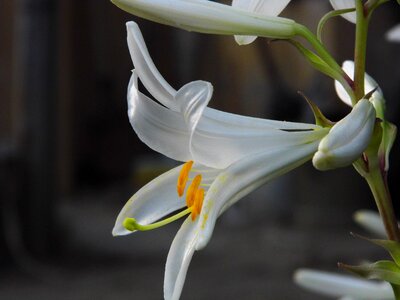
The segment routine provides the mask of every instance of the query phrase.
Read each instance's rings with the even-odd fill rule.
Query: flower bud
[[[317,152],[315,153],[312,161],[315,168],[322,171],[347,166],[359,158],[368,145],[373,132],[375,122],[376,112],[371,102],[367,99],[363,99],[358,102],[347,116],[333,126],[328,135],[323,138],[320,143]]]
[[[273,38],[293,38],[296,34],[295,22],[293,20],[279,17],[270,17],[261,15],[237,8],[211,1],[201,0],[176,0],[172,1],[168,0],[111,0],[115,5],[131,14],[159,23],[191,31],[212,34],[235,35],[252,35]]]

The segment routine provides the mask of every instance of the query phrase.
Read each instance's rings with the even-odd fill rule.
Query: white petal
[[[379,283],[372,281],[357,278],[350,276],[318,271],[305,269],[299,269],[294,275],[294,281],[301,286],[324,295],[333,296],[349,296],[357,299],[370,300],[383,300],[394,299],[394,296],[390,284],[383,282]]]
[[[193,158],[201,163],[201,160],[197,160],[197,159],[193,154],[192,147],[193,135],[206,107],[211,99],[213,90],[212,86],[210,83],[203,81],[194,81],[182,87],[176,94],[175,101],[179,104],[181,113],[187,125],[190,134],[189,145],[190,152]],[[211,132],[214,128],[210,128]]]
[[[386,39],[389,41],[396,42],[400,42],[400,24],[397,25],[391,29],[386,33]]]
[[[202,118],[201,113],[208,101],[209,96],[207,94],[192,92],[194,96],[187,101],[190,105],[181,105],[186,114],[174,112],[156,103],[137,90],[137,78],[134,71],[129,85],[128,98],[128,113],[131,124],[140,139],[152,149],[168,157],[181,161],[194,160],[204,165],[216,168],[223,168],[244,157],[263,150],[274,149],[278,147],[295,145],[320,138],[324,134],[316,125],[265,120],[224,113],[206,108]],[[287,132],[274,128],[293,129],[296,125],[298,129],[305,129],[311,131]],[[186,87],[195,86],[203,82],[195,82],[191,84]],[[191,94],[182,92],[176,95],[186,95]],[[198,97],[200,95],[206,98]],[[201,104],[203,100],[207,101]]]
[[[154,222],[174,211],[185,206],[185,202],[184,197],[180,198],[179,197],[176,190],[176,183],[181,169],[181,165],[159,176],[144,186],[129,199],[119,214],[112,232],[113,236],[120,235],[124,235],[132,233],[123,227],[123,221],[127,218],[135,218],[139,224],[149,224]]]
[[[265,16],[277,16],[280,14],[290,1],[291,0],[232,0],[232,6],[248,11],[256,13]],[[246,45],[251,43],[258,37],[254,36],[244,36],[240,35],[240,36],[236,35],[235,38],[236,42],[240,45]]]
[[[386,237],[386,232],[382,220],[377,212],[369,210],[360,210],[355,213],[353,217],[356,223],[363,227],[367,230],[383,238]]]
[[[280,14],[290,1],[291,0],[232,0],[232,6],[261,15],[266,16],[277,16]]]
[[[164,79],[155,66],[149,54],[141,32],[138,26],[135,22],[126,22],[127,30],[127,39],[130,55],[138,75],[143,84],[153,97],[165,106],[175,111],[179,111],[178,106],[174,103],[173,98],[176,92]]]
[[[180,105],[186,106],[185,101],[190,102],[193,100],[182,97],[183,91],[188,90],[188,85],[195,89],[198,84],[197,89],[201,88],[201,82],[206,87],[208,94],[212,93],[212,88],[211,84],[201,81],[197,81],[190,83],[183,87],[179,97],[175,96],[177,92],[170,86],[160,74],[153,62],[148,52],[142,36],[136,23],[132,22],[127,22],[128,38],[128,43],[133,62],[136,67],[136,72],[144,85],[157,100],[165,106],[175,111],[181,111]],[[264,130],[265,128],[288,129],[310,129],[317,128],[317,126],[309,124],[276,121],[238,115],[223,112],[209,108],[207,108],[203,117],[207,119],[207,124],[211,127],[217,126],[227,128],[232,126],[236,127],[240,126],[244,132],[254,129]],[[210,100],[206,96],[206,100],[203,104]],[[190,91],[191,94],[196,94],[196,92]]]
[[[376,97],[376,99],[383,99],[383,96],[382,91],[377,83],[372,77],[367,74],[365,74],[365,94],[367,94],[376,88],[378,88],[373,94],[370,101],[374,102],[374,97]],[[335,87],[337,94],[342,101],[346,104],[350,106],[352,106],[351,100],[349,96],[341,84],[337,81],[335,81]],[[354,78],[354,62],[349,60],[343,62],[342,68],[347,75],[352,79]]]
[[[254,35],[275,38],[292,38],[296,33],[296,28],[293,20],[277,17],[262,16],[226,5],[206,0],[137,0],[133,1],[129,0],[112,0],[113,3],[120,8],[130,13],[158,23],[178,27],[186,30],[212,34],[238,35]]]
[[[335,124],[331,129],[328,135],[325,136],[319,144],[318,151],[313,158],[313,166],[319,170],[327,170],[347,166],[360,157],[362,153],[368,145],[373,132],[376,114],[372,104],[369,100],[363,99],[358,102],[347,116]]]
[[[313,124],[292,122],[280,121],[245,116],[224,112],[210,108],[207,108],[204,113],[203,117],[206,121],[200,126],[204,126],[206,125],[214,127],[221,128],[225,130],[233,126],[236,130],[240,130],[244,132],[257,130],[262,131],[268,129],[298,130],[316,129],[320,127]]]
[[[165,300],[178,300],[181,294],[188,268],[194,252],[198,234],[198,218],[193,222],[189,216],[182,225],[174,239],[168,254],[166,265],[164,283],[164,296]]]
[[[230,206],[249,193],[263,184],[287,172],[300,165],[311,158],[318,146],[318,142],[316,142],[293,147],[287,147],[272,151],[264,152],[249,156],[239,161],[220,173],[214,181],[207,192],[199,218],[200,234],[198,242],[196,246],[196,250],[203,248],[208,242],[211,236],[218,216]]]
[[[225,120],[225,114],[220,114],[221,121],[211,125],[207,117],[202,118],[203,112],[211,97],[212,91],[212,87],[208,82],[196,81],[188,84],[178,91],[176,98],[176,102],[180,104],[181,111],[188,126],[190,133],[190,152],[194,160],[205,165],[221,169],[246,156],[262,151],[266,151],[281,147],[296,145],[315,140],[321,137],[322,133],[318,130],[305,132],[288,132],[274,129],[252,130],[244,130],[236,124],[230,124],[221,128],[220,124]]]
[[[330,0],[331,4],[335,10],[339,10],[351,8],[355,8],[355,0]],[[353,23],[356,23],[356,12],[352,12],[343,14],[341,15],[347,20]]]
[[[222,132],[216,131],[212,132],[208,131],[203,131],[201,125],[201,120],[197,129],[194,133],[190,149],[193,157],[197,161],[205,165],[220,169],[226,168],[233,163],[249,156],[262,152],[269,152],[286,147],[295,146],[321,139],[327,133],[322,130],[309,131],[289,132],[273,129],[269,129],[262,131],[250,131],[246,132],[232,129]]]
[[[192,159],[189,151],[189,134],[186,123],[181,113],[170,110],[158,104],[143,94],[138,90],[137,77],[134,70],[128,88],[128,114],[131,125],[140,139],[147,145],[154,150],[166,156],[179,161],[187,161]]]

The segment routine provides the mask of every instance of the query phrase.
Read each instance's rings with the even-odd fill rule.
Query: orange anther
[[[187,207],[189,207],[193,206],[197,190],[198,190],[202,178],[200,174],[198,175],[196,175],[188,189],[186,195],[186,203]]]
[[[204,189],[198,189],[196,192],[193,206],[192,207],[192,211],[191,216],[193,222],[196,218],[198,214],[199,215],[201,211],[205,193]]]
[[[193,161],[187,161],[183,166],[180,172],[177,182],[177,192],[180,198],[184,193],[185,188],[188,180],[189,173],[192,167],[193,163]]]

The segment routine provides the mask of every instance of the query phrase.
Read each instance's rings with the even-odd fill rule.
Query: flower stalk
[[[366,61],[366,53],[367,43],[368,27],[370,16],[369,12],[364,6],[362,0],[356,0],[356,30],[355,45],[354,60],[355,64],[354,75],[354,91],[357,101],[363,97],[365,93],[364,81]]]
[[[384,172],[381,171],[379,164],[379,160],[373,157],[369,157],[369,164],[370,168],[369,171],[364,178],[365,178],[370,188],[375,200],[378,209],[385,227],[387,233],[388,239],[396,241],[400,241],[400,232],[397,221],[394,211],[391,196],[389,191],[386,177]]]

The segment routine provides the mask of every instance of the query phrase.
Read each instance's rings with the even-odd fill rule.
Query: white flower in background
[[[389,30],[386,34],[386,38],[388,41],[395,42],[400,42],[400,24],[397,25]]]
[[[267,16],[277,16],[280,14],[290,1],[291,0],[232,0],[232,6],[248,11],[256,13],[260,15]],[[236,42],[240,45],[244,45],[252,43],[258,36],[237,36],[236,34],[235,38]]]
[[[384,225],[380,216],[377,212],[369,210],[359,210],[354,213],[353,217],[354,221],[365,229],[377,235],[381,238],[386,238],[386,231]]]
[[[335,124],[331,129],[328,135],[323,138],[318,146],[318,150],[313,157],[312,161],[315,168],[319,170],[327,170],[347,166],[359,158],[368,145],[373,132],[376,117],[375,110],[371,102],[366,99],[361,99],[354,107],[352,111],[344,118]]]
[[[335,298],[350,300],[394,300],[395,298],[390,284],[386,282],[376,282],[365,279],[357,278],[352,276],[307,269],[298,269],[294,275],[294,280],[299,286],[317,293]]]
[[[128,111],[130,122],[141,140],[156,151],[174,159],[188,162],[161,175],[139,190],[127,203],[119,214],[113,231],[113,235],[124,235],[136,230],[148,230],[162,226],[184,216],[188,216],[175,237],[168,255],[165,274],[164,293],[165,299],[179,299],[188,267],[194,251],[203,248],[210,238],[218,216],[234,203],[261,185],[309,160],[317,149],[319,141],[327,134],[328,130],[311,124],[272,121],[231,114],[208,108],[207,104],[211,97],[212,88],[209,83],[198,81],[187,84],[178,91],[174,90],[162,77],[151,60],[139,29],[134,22],[127,23],[129,48],[135,67],[128,89]],[[161,104],[156,103],[138,90],[138,76],[146,88]],[[157,221],[182,208],[182,212],[161,221]]]
[[[264,16],[234,7],[206,0],[110,0],[118,7],[132,14],[155,22],[180,28],[187,30],[205,33],[231,35],[254,35],[273,38],[290,38],[295,36],[295,23],[293,20],[277,17],[272,17]]]
[[[365,73],[365,94],[369,94],[371,92],[376,89],[371,96],[369,100],[374,106],[376,111],[379,118],[383,118],[385,106],[385,100],[381,89],[376,81],[372,77]],[[342,101],[349,106],[352,106],[351,100],[349,96],[341,84],[337,81],[335,81],[335,87],[337,94]],[[347,75],[353,80],[354,74],[354,62],[349,60],[343,62],[342,68]]]

